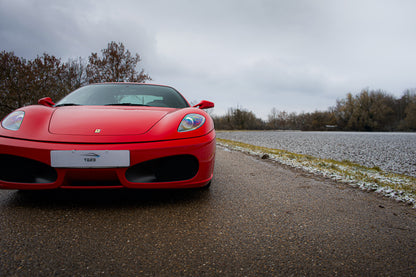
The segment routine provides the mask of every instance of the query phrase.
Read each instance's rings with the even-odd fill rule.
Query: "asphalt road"
[[[416,274],[416,211],[408,206],[380,196],[309,175],[240,153],[218,149],[214,182],[209,190],[145,191],[114,190],[110,191],[57,191],[24,193],[13,191],[0,191],[0,276],[228,276],[269,276],[308,275],[411,276]]]

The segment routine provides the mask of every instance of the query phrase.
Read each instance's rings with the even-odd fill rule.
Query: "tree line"
[[[138,54],[133,55],[122,43],[113,42],[108,43],[107,48],[102,49],[100,54],[96,53],[91,53],[87,60],[82,58],[74,59],[70,59],[65,63],[59,58],[45,53],[32,60],[28,60],[17,56],[12,52],[1,51],[0,56],[0,114],[1,118],[17,108],[28,105],[36,104],[39,99],[48,96],[55,100],[59,100],[70,92],[82,86],[90,83],[105,82],[144,82],[151,79],[149,75],[145,73],[143,69],[137,71],[137,66],[141,59]]]
[[[141,59],[138,54],[133,55],[123,44],[112,41],[99,53],[91,53],[87,60],[82,58],[70,59],[66,62],[54,56],[45,53],[31,60],[18,57],[12,52],[0,51],[0,118],[20,107],[37,103],[38,99],[49,96],[53,99],[58,100],[72,91],[86,84],[104,82],[145,82],[152,79],[142,69],[138,71],[137,66]],[[290,113],[272,108],[267,120],[260,119],[252,112],[240,107],[230,108],[224,116],[213,116],[214,121],[217,129],[232,130],[298,130],[317,131],[330,130],[353,131],[416,131],[416,89],[407,89],[399,99],[381,90],[371,90],[365,89],[355,95],[348,93],[345,98],[336,101],[336,105],[325,111],[317,111],[309,113]]]
[[[321,131],[333,130],[342,131],[416,131],[416,89],[407,89],[399,99],[392,95],[380,90],[373,90],[363,89],[361,92],[355,95],[348,93],[345,98],[336,101],[336,105],[325,111],[317,111],[309,113],[289,113],[285,111],[280,111],[275,108],[272,109],[266,121],[258,118],[254,113],[241,107],[233,108],[229,108],[227,113],[222,116],[213,116],[216,128],[226,130],[288,130]]]

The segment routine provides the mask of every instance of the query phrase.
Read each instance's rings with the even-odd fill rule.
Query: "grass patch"
[[[225,147],[261,157],[268,153],[270,159],[289,166],[339,181],[347,183],[365,190],[373,190],[401,201],[411,204],[416,208],[416,178],[410,176],[382,171],[379,167],[370,168],[347,160],[339,161],[314,157],[309,155],[305,155],[294,153],[284,150],[257,146],[237,141],[217,138],[217,143]]]

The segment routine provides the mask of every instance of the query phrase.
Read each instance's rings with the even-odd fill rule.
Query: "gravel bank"
[[[416,177],[416,133],[368,133],[346,132],[293,132],[271,131],[236,131],[228,132],[222,131],[217,133],[218,138],[234,140],[243,142],[254,145],[285,150],[296,153],[310,155],[316,157],[341,161],[346,160],[354,162],[369,167],[378,167],[384,171],[392,172]]]

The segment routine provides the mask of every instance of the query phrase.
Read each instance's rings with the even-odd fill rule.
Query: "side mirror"
[[[207,109],[212,108],[214,107],[214,103],[209,101],[204,100],[203,99],[200,103],[192,107],[199,107],[201,109]]]
[[[55,104],[50,97],[47,97],[43,98],[39,100],[38,99],[38,104],[41,105],[48,106],[46,107],[51,107],[55,105]]]

